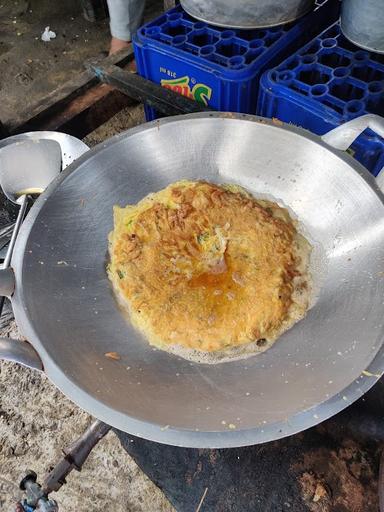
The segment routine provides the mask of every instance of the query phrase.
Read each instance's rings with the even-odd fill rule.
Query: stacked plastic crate
[[[306,45],[273,69],[265,72],[260,81],[259,98],[256,113],[266,117],[276,117],[284,121],[291,122],[320,135],[337,126],[353,118],[369,113],[384,115],[384,55],[375,54],[358,48],[347,40],[341,33],[339,24],[335,23]],[[357,139],[352,147],[353,156],[375,175],[384,167],[384,140],[368,130]]]
[[[339,0],[321,0],[321,7],[294,23],[262,30],[231,30],[210,25],[192,18],[179,6],[140,28],[134,40],[134,47],[138,73],[142,76],[211,107],[218,110],[248,113],[254,113],[256,109],[259,79],[263,71],[274,66],[308,41],[337,18],[339,9]],[[157,114],[153,109],[146,107],[147,121],[156,118]]]

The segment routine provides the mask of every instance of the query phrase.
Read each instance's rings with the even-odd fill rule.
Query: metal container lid
[[[279,25],[293,21],[299,18],[314,8],[315,0],[286,0],[283,2],[279,0],[182,0],[180,2],[185,11],[193,17],[205,22],[218,26],[242,29],[253,29]]]
[[[342,4],[341,19],[341,29],[345,37],[358,46],[364,49],[378,53],[384,54],[384,4],[383,0],[343,0]]]

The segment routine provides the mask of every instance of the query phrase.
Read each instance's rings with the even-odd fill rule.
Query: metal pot
[[[343,0],[341,14],[341,29],[344,35],[353,43],[362,48],[379,53],[384,53],[384,4],[383,0]]]
[[[279,25],[293,21],[302,16],[314,8],[315,0],[240,0],[236,1],[232,0],[179,0],[185,11],[195,18],[214,25],[233,28],[246,29],[260,28]]]
[[[35,203],[21,229],[12,261],[13,271],[0,272],[0,293],[11,296],[16,321],[29,343],[2,339],[0,346],[1,356],[41,370],[71,399],[94,416],[119,429],[155,441],[188,447],[231,447],[265,442],[295,433],[328,418],[356,400],[378,380],[384,370],[383,315],[384,197],[373,176],[344,151],[367,126],[384,135],[383,119],[370,115],[356,119],[320,138],[288,124],[240,114],[204,113],[163,119],[134,128],[89,151],[66,169]],[[313,272],[317,299],[306,317],[281,337],[269,351],[249,359],[216,365],[193,364],[152,348],[121,313],[114,298],[105,270],[107,259],[107,236],[112,227],[112,208],[114,204],[134,203],[150,192],[156,191],[181,178],[238,183],[257,195],[269,194],[294,211],[314,245]],[[120,361],[104,357],[111,350],[120,353]]]

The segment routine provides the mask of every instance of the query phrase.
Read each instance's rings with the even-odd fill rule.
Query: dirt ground
[[[108,19],[91,22],[85,20],[79,0],[54,1],[50,0],[0,0],[0,119],[5,126],[24,112],[29,104],[34,104],[61,84],[73,78],[78,72],[83,70],[85,61],[107,51],[110,37]],[[147,0],[146,4],[145,19],[151,19],[161,12],[163,5],[162,0]],[[55,32],[57,37],[49,42],[41,42],[41,35],[47,25]]]

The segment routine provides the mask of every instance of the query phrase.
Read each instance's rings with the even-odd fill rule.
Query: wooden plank
[[[61,124],[52,120],[65,111],[67,116],[72,111],[72,118],[77,106],[82,110],[85,104],[89,104],[92,97],[97,97],[99,100],[107,91],[102,89],[94,90],[88,97],[85,93],[98,85],[98,80],[90,69],[86,69],[74,78],[53,91],[42,100],[31,106],[21,114],[13,119],[11,123],[6,127],[11,134],[18,133],[29,130],[45,129],[49,126],[56,126],[56,130]],[[113,55],[97,61],[98,63],[118,65],[122,66],[130,62],[133,58],[133,53],[132,46]],[[83,95],[87,96],[78,103],[75,100]],[[67,106],[69,110],[66,111]]]
[[[41,130],[48,130],[59,131],[73,135],[79,138],[82,138],[102,124],[109,120],[115,114],[128,106],[136,103],[132,99],[110,86],[103,84],[99,84],[84,92],[85,93],[66,104],[61,111],[55,112],[48,116],[36,118],[28,121],[24,124],[19,126],[17,130],[19,133],[28,131]]]

